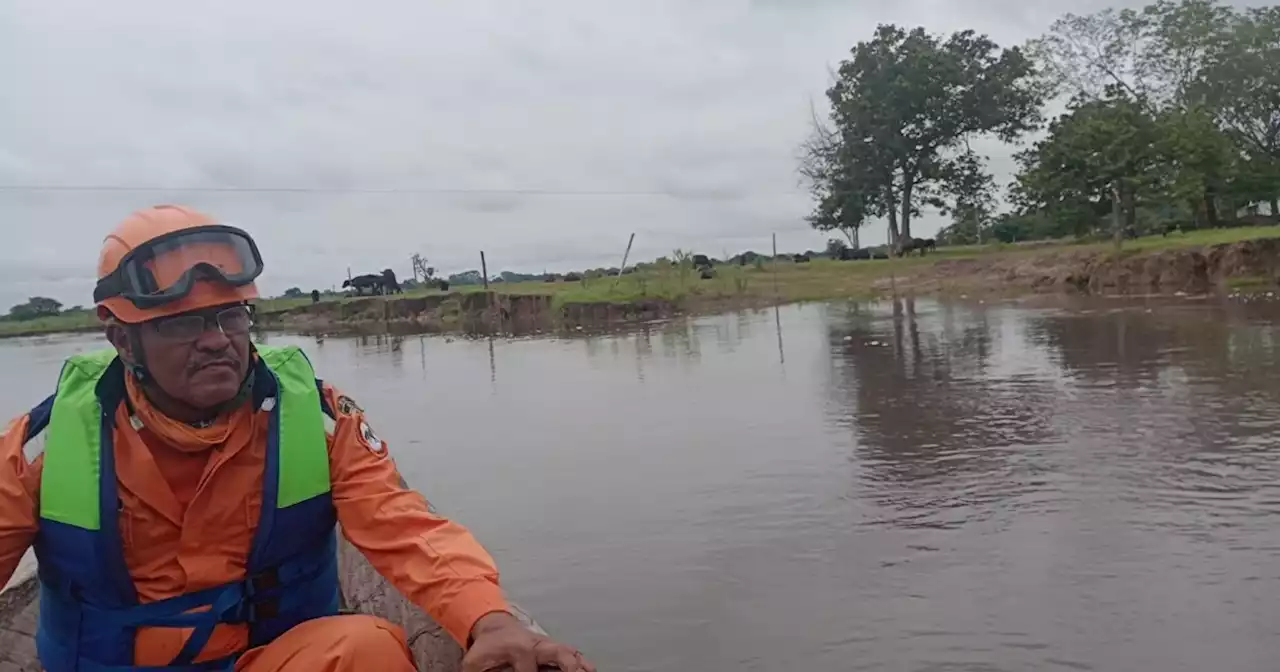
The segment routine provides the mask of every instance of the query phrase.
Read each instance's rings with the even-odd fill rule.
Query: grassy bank
[[[821,260],[798,264],[789,261],[767,262],[744,266],[717,266],[715,277],[703,280],[691,267],[657,267],[616,278],[610,277],[571,282],[493,283],[490,289],[507,295],[551,295],[556,308],[577,304],[626,304],[647,301],[665,301],[692,308],[748,304],[874,297],[894,288],[919,292],[936,292],[954,288],[982,291],[984,281],[993,292],[1001,289],[988,277],[973,273],[959,282],[953,273],[933,272],[966,260],[978,267],[996,267],[1019,262],[1034,265],[1040,258],[1049,259],[1069,255],[1111,257],[1111,242],[1034,241],[1029,243],[947,247],[924,257],[848,262]],[[1280,236],[1276,226],[1211,230],[1125,241],[1120,257],[1171,250],[1200,248]],[[28,321],[0,320],[0,337],[94,330],[99,327],[91,311],[80,311]],[[310,297],[291,299],[269,299],[258,302],[258,312],[269,315],[312,303]],[[409,298],[441,293],[437,291],[417,290],[393,298]],[[484,291],[480,286],[457,286],[450,291],[468,293]],[[350,302],[357,297],[328,297],[324,302]],[[1253,285],[1266,280],[1240,279],[1234,283]]]

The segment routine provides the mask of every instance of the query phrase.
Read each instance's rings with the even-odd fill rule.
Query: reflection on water
[[[1280,656],[1280,463],[1273,456],[1280,432],[1280,344],[1274,307],[1172,301],[1100,301],[1055,305],[952,303],[904,299],[882,303],[792,307],[642,325],[614,334],[577,334],[552,340],[419,336],[316,340],[271,334],[268,343],[303,345],[320,373],[359,400],[410,481],[475,530],[503,566],[505,584],[553,631],[589,651],[610,670],[1272,670]],[[93,343],[81,338],[0,344],[0,360],[15,381],[0,400],[14,414],[51,390],[60,358]]]

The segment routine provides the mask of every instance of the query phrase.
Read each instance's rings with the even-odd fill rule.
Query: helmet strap
[[[218,411],[219,414],[235,409],[249,401],[253,393],[253,389],[256,376],[256,368],[252,363],[235,397],[219,406]]]
[[[145,356],[140,333],[140,326],[135,324],[127,324],[125,328],[134,362],[126,363],[126,367],[139,383],[145,383],[151,381],[145,365]]]

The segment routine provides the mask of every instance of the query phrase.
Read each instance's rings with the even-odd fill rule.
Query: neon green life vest
[[[324,415],[314,370],[298,347],[259,347],[254,400],[270,419],[263,485],[263,508],[248,560],[248,575],[244,580],[147,604],[140,604],[124,561],[117,521],[118,499],[113,440],[116,410],[125,399],[123,367],[112,350],[72,356],[64,366],[49,415],[41,483],[40,528],[35,544],[41,579],[41,613],[37,642],[41,663],[50,672],[132,666],[134,633],[138,627],[190,627],[195,631],[171,665],[176,669],[188,669],[218,623],[250,623],[251,647],[265,644],[300,622],[337,613],[339,599],[335,526]]]

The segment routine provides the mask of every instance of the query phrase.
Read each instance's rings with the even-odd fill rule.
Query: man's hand
[[[482,617],[474,626],[472,632],[473,643],[463,659],[463,672],[494,672],[508,668],[516,672],[538,672],[539,666],[549,666],[565,672],[596,672],[595,666],[585,660],[580,652],[529,630],[513,616],[504,612],[495,612]]]

